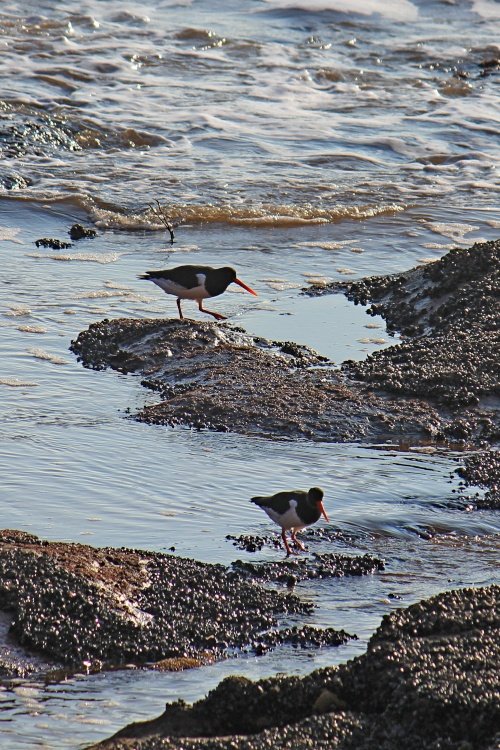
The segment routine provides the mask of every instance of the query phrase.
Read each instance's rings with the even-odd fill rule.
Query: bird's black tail
[[[267,498],[262,496],[258,496],[251,498],[250,502],[254,503],[259,506],[261,507],[265,505],[266,503]]]

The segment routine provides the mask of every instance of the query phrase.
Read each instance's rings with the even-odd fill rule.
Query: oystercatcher
[[[286,537],[286,531],[291,529],[291,538],[294,544],[302,550],[306,549],[296,537],[298,531],[316,522],[322,514],[329,523],[329,519],[323,507],[324,492],[321,488],[313,487],[306,491],[301,490],[285,491],[279,492],[271,496],[261,496],[253,497],[251,501],[263,509],[272,520],[282,528],[282,537],[288,557],[292,553]]]
[[[251,294],[257,296],[256,292],[236,277],[236,271],[230,267],[214,268],[206,266],[184,265],[170,269],[155,271],[149,271],[139,276],[139,278],[152,281],[167,293],[176,296],[180,319],[184,319],[180,303],[182,299],[189,299],[197,301],[199,310],[212,316],[218,320],[226,320],[222,314],[204,309],[202,303],[204,299],[214,297],[223,293],[231,283],[236,283]]]

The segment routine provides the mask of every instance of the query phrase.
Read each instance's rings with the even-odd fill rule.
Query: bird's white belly
[[[295,510],[295,506],[290,508],[283,515],[279,515],[277,512],[270,508],[264,508],[269,517],[283,529],[288,530],[292,528],[298,530],[305,528],[306,524],[300,519]]]
[[[162,290],[169,294],[174,295],[182,299],[199,300],[209,298],[210,296],[205,287],[201,285],[190,289],[181,286],[170,280],[158,278],[153,280]]]

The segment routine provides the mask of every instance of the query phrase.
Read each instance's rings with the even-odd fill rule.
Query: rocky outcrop
[[[319,289],[313,287],[308,293],[321,294],[330,291],[344,291],[355,303],[372,304],[369,312],[385,317],[389,331],[399,331],[408,338],[402,344],[379,351],[369,356],[362,362],[345,362],[343,368],[346,373],[388,393],[430,399],[434,403],[459,411],[463,407],[478,406],[483,400],[492,408],[491,439],[498,439],[498,398],[500,394],[500,320],[498,314],[500,291],[500,241],[477,244],[467,249],[456,248],[436,262],[391,276],[375,277]]]
[[[298,581],[341,577],[346,576],[360,576],[379,571],[384,569],[384,561],[367,554],[360,556],[355,556],[327,553],[314,553],[307,558],[289,558],[276,562],[256,563],[238,560],[233,563],[232,569],[252,580],[260,580],[268,582],[283,582],[289,585]]]
[[[254,338],[228,326],[190,321],[151,319],[120,319],[93,324],[73,342],[71,347],[87,367],[102,369],[109,366],[121,372],[140,374],[144,385],[159,393],[160,402],[144,407],[134,416],[137,420],[153,424],[176,425],[276,438],[306,438],[314,440],[343,441],[411,437],[415,439],[443,434],[452,420],[442,417],[427,404],[416,400],[392,400],[374,395],[370,389],[362,385],[348,382],[343,375],[329,367],[317,368],[323,359],[315,353],[296,345],[285,347],[286,354],[271,342]]]
[[[0,610],[10,615],[9,647],[5,650],[0,637],[0,673],[11,675],[62,667],[96,670],[127,665],[146,665],[160,669],[199,665],[241,650],[260,654],[283,643],[305,646],[340,645],[354,636],[340,630],[315,628],[306,624],[299,627],[284,622],[288,616],[299,614],[307,618],[313,607],[293,594],[264,589],[246,573],[171,555],[121,548],[96,548],[81,544],[43,541],[26,532],[3,530],[0,534]],[[49,661],[23,659],[13,653],[20,645]],[[344,575],[353,575],[355,557],[337,563],[338,571],[344,566]],[[363,557],[364,572],[370,572]]]
[[[465,457],[463,466],[458,469],[456,473],[462,478],[461,489],[472,486],[478,486],[487,490],[483,497],[477,492],[472,498],[468,495],[468,499],[473,501],[473,507],[480,509],[500,510],[500,453],[496,450],[488,450],[470,454]]]
[[[493,750],[500,738],[500,586],[450,591],[386,616],[370,641],[366,654],[340,667],[319,670],[304,678],[279,677],[253,682],[241,677],[228,677],[204,699],[190,706],[182,702],[170,704],[158,719],[128,726],[110,739],[94,746],[93,750],[264,750],[271,747],[299,750],[338,748],[342,750],[454,750]]]
[[[369,356],[364,362],[345,362],[341,373],[317,353],[293,343],[281,344],[256,338],[230,326],[184,320],[136,319],[103,320],[82,331],[70,347],[87,367],[140,374],[145,386],[159,393],[159,403],[141,409],[135,419],[154,424],[177,425],[277,438],[304,438],[329,441],[378,440],[494,441],[500,434],[498,396],[500,389],[498,358],[500,339],[497,308],[500,291],[500,242],[491,242],[451,252],[436,263],[402,274],[307,290],[310,294],[344,290],[355,302],[372,303],[372,311],[386,316],[389,328],[403,331],[408,340]]]

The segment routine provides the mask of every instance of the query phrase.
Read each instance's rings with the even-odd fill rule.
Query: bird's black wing
[[[294,491],[284,491],[271,496],[258,496],[251,499],[251,501],[260,507],[265,508],[270,507],[279,514],[283,514],[289,509],[290,501],[294,499],[298,501],[306,496],[307,493],[300,490]]]
[[[191,289],[200,285],[197,274],[205,274],[212,269],[209,267],[201,266],[183,265],[175,268],[155,271],[149,271],[139,277],[147,280],[161,279],[165,279],[173,282],[181,286],[186,289]]]

